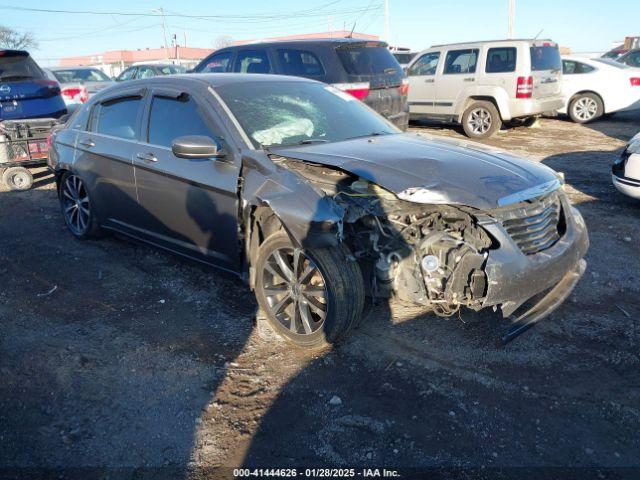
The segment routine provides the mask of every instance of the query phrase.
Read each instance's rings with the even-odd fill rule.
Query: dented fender
[[[244,209],[263,206],[269,208],[279,219],[292,238],[303,248],[318,248],[338,245],[342,238],[342,223],[344,211],[336,202],[296,173],[274,164],[264,152],[252,151],[246,153],[242,159],[242,182],[240,194]]]

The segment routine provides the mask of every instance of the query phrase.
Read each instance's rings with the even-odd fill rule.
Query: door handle
[[[148,162],[157,162],[157,157],[152,153],[137,153],[136,156],[139,159]]]
[[[475,78],[471,77],[472,78],[464,78],[463,80],[466,82],[471,82],[475,81]]]
[[[81,140],[79,143],[83,146],[88,147],[86,148],[91,148],[95,146],[95,142],[94,142],[90,139],[84,139],[86,140]]]
[[[436,81],[433,79],[425,79],[425,83],[433,83]]]

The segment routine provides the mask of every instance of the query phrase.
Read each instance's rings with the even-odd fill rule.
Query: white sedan
[[[640,199],[640,133],[637,133],[630,141],[627,145],[621,156],[616,160],[612,166],[612,180],[615,187],[622,193],[634,198]]]
[[[563,93],[565,100],[565,107],[558,112],[568,115],[574,122],[585,123],[596,119],[604,115],[619,111],[640,109],[640,69],[630,67],[612,60],[603,58],[591,59],[574,56],[562,56],[563,74]]]

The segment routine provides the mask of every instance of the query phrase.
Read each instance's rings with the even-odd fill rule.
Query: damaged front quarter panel
[[[342,208],[330,198],[299,175],[273,162],[277,157],[270,159],[263,152],[253,151],[246,153],[243,159],[241,194],[243,208],[264,206],[269,208],[280,220],[282,225],[299,245],[305,248],[317,248],[337,245],[341,241],[343,212]]]

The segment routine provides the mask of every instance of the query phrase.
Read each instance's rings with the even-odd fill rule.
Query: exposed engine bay
[[[398,199],[396,195],[372,183],[337,169],[297,161],[280,157],[273,160],[302,175],[334,201],[343,218],[341,237],[360,264],[373,299],[395,296],[403,300],[432,307],[435,313],[442,316],[452,316],[463,306],[479,310],[487,289],[487,278],[483,268],[493,242],[488,233],[478,225],[470,208],[441,205],[418,204]]]

